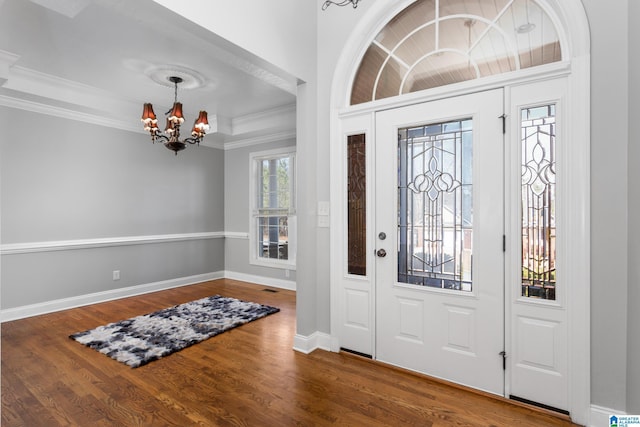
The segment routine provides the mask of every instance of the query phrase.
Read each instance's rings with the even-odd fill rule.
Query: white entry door
[[[375,305],[376,309],[375,358],[384,362],[504,396],[504,298],[503,119],[503,89],[489,91],[378,112],[375,119],[375,266]]]

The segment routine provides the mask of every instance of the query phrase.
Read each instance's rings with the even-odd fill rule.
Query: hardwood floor
[[[232,280],[218,280],[195,285],[9,322],[2,324],[1,370],[2,426],[215,426],[316,426],[329,425],[352,426],[571,426],[567,419],[456,387],[351,355],[318,351],[305,355],[292,350],[295,327],[295,293],[290,291],[265,292],[266,287]],[[132,369],[68,338],[72,333],[215,294],[224,295],[280,307],[281,312],[232,330],[139,368]]]

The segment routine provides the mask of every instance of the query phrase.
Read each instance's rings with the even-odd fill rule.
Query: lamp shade
[[[165,132],[170,135],[173,135],[176,130],[174,122],[170,119],[172,118],[167,118],[166,123]]]
[[[200,111],[197,119],[193,127],[199,129],[202,133],[206,133],[210,128],[208,121],[208,116],[206,111]]]
[[[151,122],[156,123],[157,123],[157,119],[155,114],[151,103],[145,103],[143,108],[143,112],[142,116],[141,121],[145,123],[145,125],[151,123]]]
[[[152,120],[154,121],[145,122],[144,126],[144,130],[147,131],[148,131],[153,134],[157,132],[158,131],[157,120]]]
[[[181,124],[184,122],[184,119],[182,111],[182,104],[179,102],[175,102],[168,118],[170,120],[174,123],[178,123]]]

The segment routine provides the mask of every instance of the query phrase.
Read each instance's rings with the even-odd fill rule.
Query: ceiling
[[[295,123],[296,79],[276,67],[149,0],[0,0],[0,104],[135,131],[143,132],[140,120],[143,102],[152,102],[158,118],[170,108],[174,97],[174,86],[166,79],[173,74],[186,79],[178,88],[178,100],[184,104],[184,112],[187,122],[194,120],[199,110],[207,110],[212,128],[203,145],[226,148],[295,137]]]

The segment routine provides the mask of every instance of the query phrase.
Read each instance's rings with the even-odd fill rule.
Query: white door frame
[[[566,75],[568,83],[567,143],[573,155],[571,162],[560,166],[566,169],[566,185],[572,191],[565,195],[565,236],[564,246],[566,255],[565,273],[567,292],[569,351],[569,408],[574,422],[585,425],[589,423],[590,399],[590,270],[583,267],[590,265],[590,34],[585,10],[580,0],[537,0],[554,20],[566,61],[507,74],[489,77],[478,81],[471,81],[353,106],[349,105],[351,83],[366,49],[370,42],[389,20],[416,0],[403,0],[396,2],[377,1],[371,5],[363,18],[355,27],[346,41],[335,71],[331,94],[330,131],[331,142],[330,173],[331,204],[334,214],[331,218],[331,323],[332,332],[331,349],[339,352],[340,344],[337,332],[340,324],[339,301],[340,285],[344,277],[344,254],[342,230],[343,184],[344,161],[342,120],[346,118],[367,117],[371,120],[375,111],[467,93],[531,81]]]

